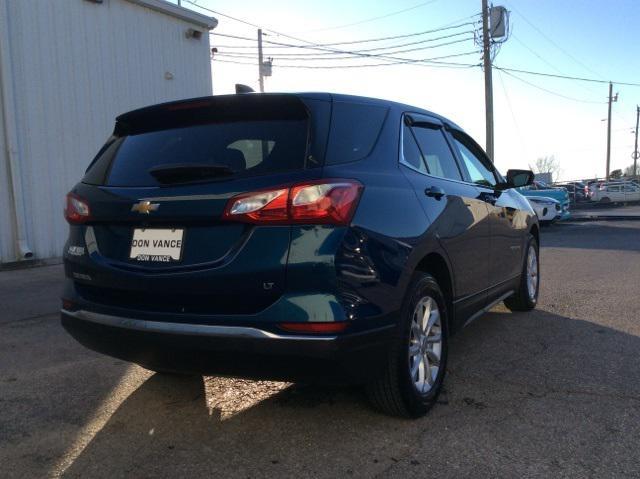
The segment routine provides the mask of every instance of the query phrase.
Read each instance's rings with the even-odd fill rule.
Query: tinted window
[[[234,176],[250,176],[280,171],[304,168],[307,148],[307,120],[265,120],[261,121],[244,121],[203,124],[128,135],[117,138],[104,150],[89,170],[83,182],[113,186],[153,186],[159,183],[149,172],[150,169],[172,164],[223,165],[233,170]]]
[[[249,139],[241,139],[227,146],[228,149],[234,149],[239,151],[243,154],[246,161],[246,165],[247,169],[253,168],[265,160],[272,151],[275,145],[275,141],[271,140]]]
[[[331,124],[331,130],[326,162],[328,164],[344,163],[359,160],[369,155],[375,145],[387,114],[387,108],[374,105],[358,104],[339,102],[334,102],[332,111]]]
[[[402,153],[404,162],[419,171],[427,174],[426,166],[423,160],[422,155],[411,130],[407,125],[404,125],[403,130],[403,149]]]
[[[461,180],[462,178],[451,150],[440,127],[433,127],[415,126],[411,128],[414,133],[427,166],[428,173],[435,176],[457,180]]]
[[[478,153],[471,151],[473,147],[469,147],[458,138],[454,138],[454,141],[459,151],[461,157],[468,172],[470,180],[474,183],[485,186],[495,186],[496,182],[495,176],[491,167],[486,164],[487,160]]]

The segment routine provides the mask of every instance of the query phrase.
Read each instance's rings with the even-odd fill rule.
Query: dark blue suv
[[[504,179],[478,145],[451,121],[419,108],[380,100],[322,93],[303,94],[245,94],[199,98],[142,108],[117,117],[115,130],[67,198],[65,214],[71,229],[64,253],[66,284],[63,295],[62,324],[84,346],[161,372],[232,375],[241,377],[296,380],[351,380],[365,385],[374,405],[390,414],[415,417],[424,414],[435,401],[443,383],[450,335],[501,300],[514,311],[534,308],[538,293],[538,221],[527,201],[513,189],[531,183],[531,171],[511,169]]]

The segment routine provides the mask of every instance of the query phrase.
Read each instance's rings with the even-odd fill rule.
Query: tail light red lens
[[[69,299],[62,298],[62,309],[69,311],[74,311],[78,309],[76,303]]]
[[[256,223],[309,224],[323,224],[346,225],[350,223],[358,203],[363,187],[360,183],[353,180],[345,180],[327,179],[296,184],[290,187],[241,194],[230,199],[226,206],[223,218],[229,220]]]
[[[319,334],[331,334],[343,332],[347,328],[349,323],[345,322],[310,322],[306,323],[281,323],[277,326],[286,331],[298,333]]]
[[[68,193],[66,197],[66,204],[64,212],[65,218],[70,224],[80,224],[90,220],[90,208],[87,201],[73,193]]]

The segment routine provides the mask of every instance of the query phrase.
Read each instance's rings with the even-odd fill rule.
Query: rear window
[[[389,108],[374,105],[339,102],[334,102],[331,119],[331,130],[326,159],[326,164],[335,164],[351,162],[367,157],[371,152],[378,138]]]
[[[103,149],[85,176],[84,182],[112,186],[155,186],[160,183],[148,172],[152,169],[168,165],[222,165],[233,171],[232,177],[251,176],[305,168],[308,136],[308,120],[274,120],[240,121],[204,124],[150,131],[113,138],[107,147]]]

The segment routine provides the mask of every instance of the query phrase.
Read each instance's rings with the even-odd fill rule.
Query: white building
[[[65,194],[82,176],[86,167],[112,130],[115,117],[122,112],[154,103],[212,94],[209,41],[209,31],[217,25],[217,20],[161,0],[0,0],[0,264],[28,258],[49,258],[61,256],[67,229],[62,213]]]

